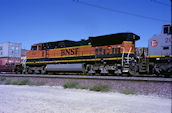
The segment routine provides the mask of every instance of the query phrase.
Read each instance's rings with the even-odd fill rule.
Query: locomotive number
[[[78,49],[79,48],[75,48],[71,49],[67,49],[61,50],[61,56],[68,55],[77,55]]]

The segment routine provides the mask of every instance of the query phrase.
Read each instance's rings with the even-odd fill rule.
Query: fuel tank
[[[46,71],[51,72],[66,72],[64,71],[71,72],[82,72],[83,70],[83,64],[47,64],[46,69]]]

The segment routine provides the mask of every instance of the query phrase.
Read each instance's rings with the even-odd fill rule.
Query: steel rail
[[[140,81],[155,82],[172,82],[172,78],[162,78],[150,77],[152,78],[148,77],[126,77],[110,76],[95,76],[79,75],[44,75],[28,74],[0,74],[0,78],[3,77],[1,78],[6,77],[17,77],[30,78],[28,77],[33,78],[54,78],[69,79],[83,79],[98,80],[114,80],[129,81]]]

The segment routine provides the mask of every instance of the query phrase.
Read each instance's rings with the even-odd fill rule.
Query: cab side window
[[[37,50],[37,46],[32,46],[31,50]]]
[[[164,34],[168,34],[168,27],[164,27]]]
[[[170,26],[170,30],[169,34],[172,34],[172,26]]]

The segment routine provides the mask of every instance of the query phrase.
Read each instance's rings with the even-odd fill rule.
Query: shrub
[[[5,83],[7,85],[11,84],[11,80],[6,80]]]
[[[120,92],[127,95],[132,94],[136,94],[136,91],[133,89],[126,89]]]
[[[45,84],[42,82],[31,82],[27,79],[14,79],[12,80],[6,80],[5,83],[7,85],[11,85],[9,84],[14,85],[31,85],[40,86]]]
[[[0,75],[0,81],[3,81],[7,79],[4,77],[5,76]]]
[[[100,84],[96,84],[98,85],[91,86],[89,89],[92,91],[100,91],[105,92],[109,91],[109,86],[108,85]]]
[[[21,79],[23,80],[18,80],[17,84],[15,85],[29,85],[30,83],[31,82],[27,79]]]
[[[78,87],[76,88],[81,89],[89,89],[89,86],[78,85]]]
[[[41,86],[46,84],[43,82],[33,82],[35,83],[30,83],[29,85],[37,86]]]
[[[63,84],[63,87],[66,88],[79,88],[79,84],[76,82],[69,81],[71,82],[67,82]]]
[[[5,84],[9,85],[7,84],[18,85],[27,85],[31,82],[27,79],[18,79],[20,80],[15,79],[13,80],[7,80],[5,83]]]
[[[10,84],[15,85],[19,85],[17,84],[21,81],[19,80],[11,80]]]

